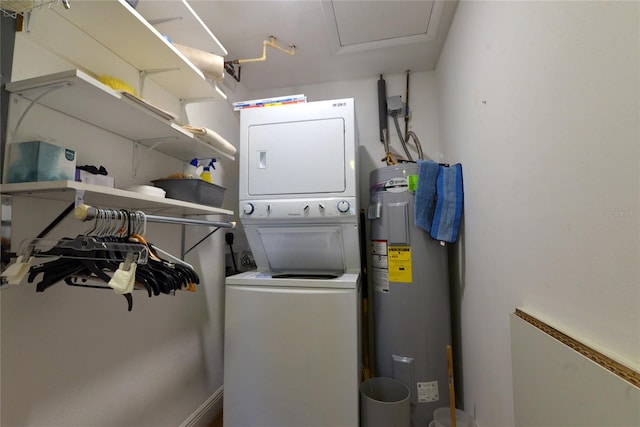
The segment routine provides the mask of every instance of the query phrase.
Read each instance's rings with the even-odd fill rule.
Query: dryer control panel
[[[334,219],[355,218],[357,214],[356,209],[356,201],[354,197],[348,197],[346,198],[323,198],[283,200],[282,199],[268,200],[250,200],[240,201],[240,216],[243,220],[248,219],[270,219],[274,220],[317,219],[324,219],[322,218]]]

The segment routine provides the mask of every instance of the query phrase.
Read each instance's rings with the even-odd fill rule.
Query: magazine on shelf
[[[304,103],[308,100],[304,94],[299,94],[297,95],[292,95],[269,98],[235,102],[233,104],[234,111],[238,111],[247,108],[252,108],[269,107],[293,104]]]

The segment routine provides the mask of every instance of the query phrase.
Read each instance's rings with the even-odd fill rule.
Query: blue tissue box
[[[75,180],[76,155],[74,150],[62,147],[41,141],[29,141],[25,142],[10,144],[10,149],[7,182],[10,183],[44,181]]]

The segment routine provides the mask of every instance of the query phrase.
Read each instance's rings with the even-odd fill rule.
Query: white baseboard
[[[207,427],[212,420],[222,412],[223,406],[223,387],[221,387],[215,392],[192,413],[179,427]]]

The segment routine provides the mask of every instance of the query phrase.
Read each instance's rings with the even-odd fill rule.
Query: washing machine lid
[[[314,278],[310,277],[294,278],[283,278],[278,273],[255,271],[249,271],[226,277],[225,281],[227,285],[277,287],[316,288],[353,289],[358,287],[360,279],[359,273],[345,273],[333,278]]]
[[[347,171],[345,144],[345,120],[341,117],[257,124],[248,127],[248,143],[246,171],[248,175],[248,196],[267,196],[286,195],[290,197],[300,194],[344,193],[346,189]]]

